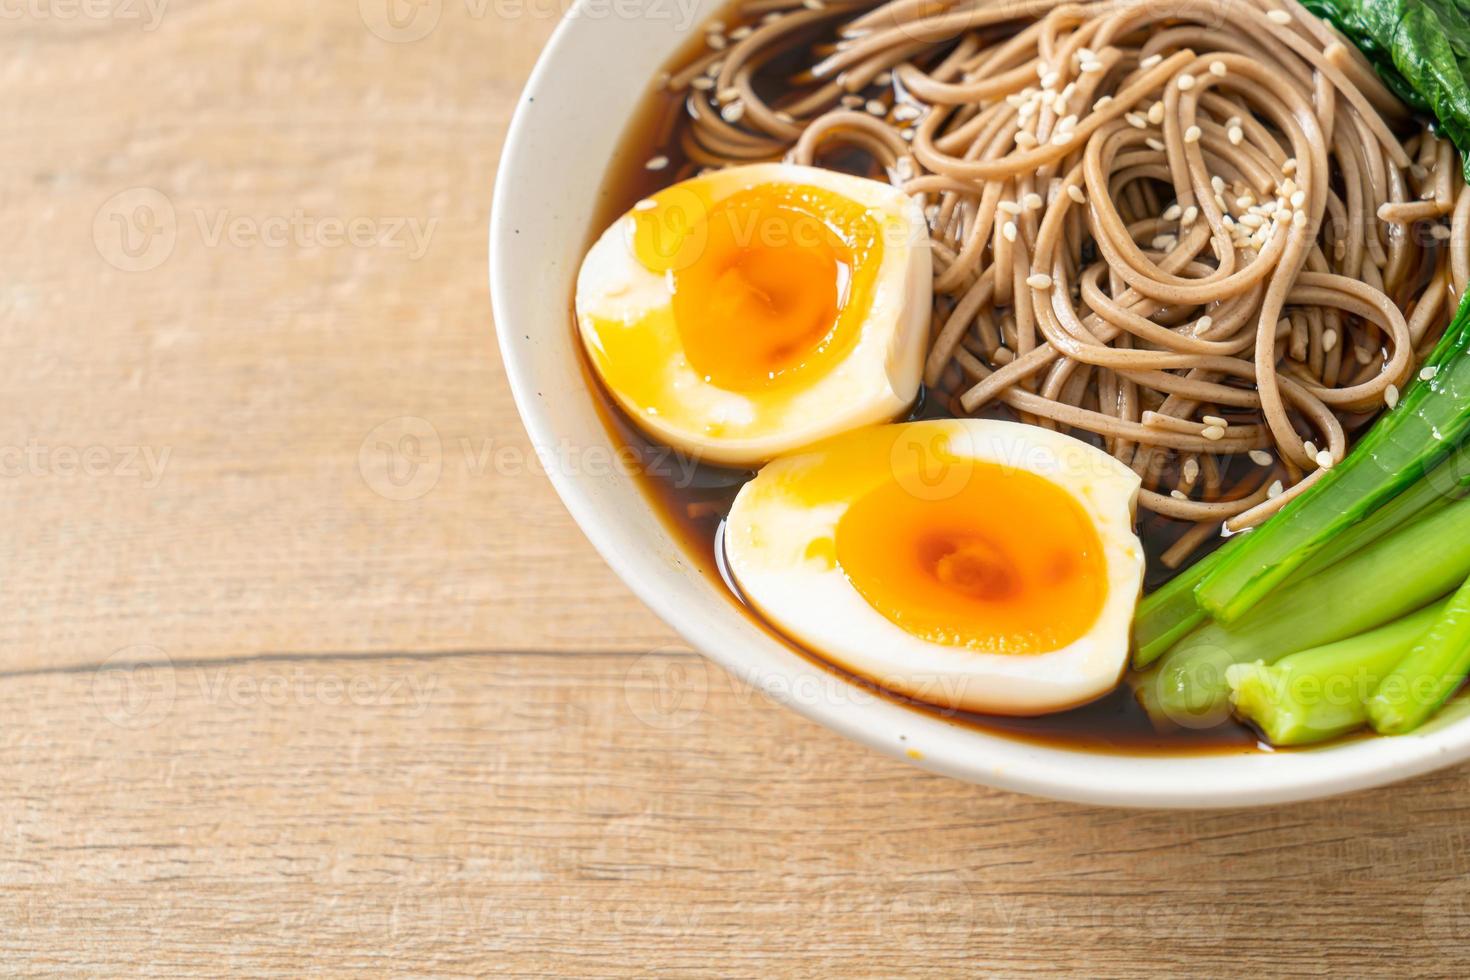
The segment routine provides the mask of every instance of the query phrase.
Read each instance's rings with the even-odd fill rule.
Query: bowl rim
[[[1289,803],[1377,787],[1470,759],[1470,712],[1444,718],[1412,735],[1368,738],[1284,752],[1130,755],[1049,746],[969,727],[872,696],[842,700],[800,697],[790,682],[792,674],[776,657],[800,660],[775,640],[713,630],[688,601],[655,585],[664,562],[610,519],[581,475],[548,466],[546,472],[565,507],[602,558],[636,596],[698,652],[774,699],[844,736],[924,769],[978,784],[1060,800],[1114,806],[1206,809]],[[606,0],[575,0],[549,39],[520,94],[503,145],[491,203],[488,264],[493,324],[509,386],[524,427],[536,451],[553,451],[560,438],[546,409],[535,397],[529,343],[518,321],[521,303],[509,284],[523,281],[525,253],[512,242],[515,224],[538,219],[523,190],[542,171],[530,147],[533,128],[556,108],[555,87],[605,23],[579,15]],[[629,74],[628,85],[644,87],[660,66],[644,63],[641,77]],[[701,21],[723,6],[723,0],[696,0]],[[671,38],[668,54],[679,45]]]

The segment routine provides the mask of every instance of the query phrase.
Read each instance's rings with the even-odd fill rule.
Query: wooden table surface
[[[116,975],[329,973],[790,975],[1231,973],[1465,975],[1470,966],[1470,770],[1462,768],[1344,799],[1265,810],[1199,813],[1125,812],[1048,802],[949,782],[878,756],[777,707],[694,656],[610,574],[576,529],[528,455],[495,352],[484,269],[490,190],[505,124],[561,3],[425,0],[397,11],[438,21],[385,22],[383,1],[25,0],[0,7],[6,151],[0,159],[0,235],[10,262],[0,282],[0,498],[6,593],[0,617],[0,973]]]

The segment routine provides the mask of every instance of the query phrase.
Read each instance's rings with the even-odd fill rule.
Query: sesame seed
[[[1070,142],[1074,135],[1072,132],[1060,130],[1053,134],[1049,141],[1051,145],[1060,146],[1065,145]]]
[[[888,71],[884,71],[875,76],[874,81],[877,85],[884,86],[891,84],[892,80],[892,73]]]
[[[997,209],[1007,214],[1014,215],[1020,214],[1022,210],[1021,205],[1015,202],[1002,200],[997,205]]]
[[[1288,158],[1282,165],[1282,171],[1283,175],[1289,176],[1295,173],[1297,168],[1297,162],[1295,158]]]
[[[1054,70],[1041,76],[1040,81],[1042,88],[1049,89],[1053,88],[1060,79],[1060,73]]]
[[[1093,107],[1094,110],[1098,110],[1102,108],[1113,101],[1113,97],[1110,95],[1105,95],[1094,102]]]
[[[915,138],[916,130],[912,128],[907,128],[900,130],[900,137],[906,141],[911,141]]]
[[[1192,331],[1197,335],[1203,334],[1212,326],[1213,322],[1212,317],[1208,315],[1200,316]]]
[[[1162,62],[1163,58],[1162,54],[1155,54],[1142,59],[1139,63],[1139,68],[1145,70],[1152,68]]]
[[[1027,285],[1034,289],[1041,290],[1045,290],[1051,288],[1052,284],[1052,280],[1050,276],[1043,273],[1035,273],[1028,277],[1026,281]]]
[[[1177,244],[1177,237],[1170,235],[1161,235],[1154,238],[1151,244],[1154,249],[1164,251],[1171,251]]]
[[[728,123],[734,123],[744,116],[745,108],[742,102],[736,101],[725,106],[721,109],[720,116]]]
[[[1169,206],[1163,213],[1162,218],[1166,221],[1175,221],[1180,218],[1182,211],[1180,204],[1175,203]]]
[[[1242,214],[1238,219],[1238,223],[1244,226],[1252,228],[1258,228],[1263,224],[1264,220],[1259,214],[1251,213]]]
[[[1151,149],[1157,152],[1164,152],[1166,148],[1164,143],[1157,139],[1152,137],[1150,137],[1145,140],[1145,144]]]
[[[1305,227],[1307,220],[1307,214],[1303,211],[1296,211],[1292,216],[1292,223],[1294,227],[1299,228]]]
[[[1421,369],[1418,376],[1421,380],[1430,381],[1434,379],[1438,372],[1438,367],[1434,365],[1430,365]]]
[[[707,46],[713,50],[722,50],[726,48],[728,44],[727,39],[722,35],[718,33],[709,33],[706,38]]]
[[[1273,499],[1280,496],[1284,491],[1282,482],[1279,479],[1272,482],[1268,488],[1267,493],[1268,499]]]
[[[690,84],[691,88],[701,91],[707,91],[713,89],[715,85],[715,80],[706,76],[697,76],[691,80]]]
[[[864,101],[861,96],[849,94],[842,96],[839,103],[846,108],[856,108],[864,105]]]
[[[896,107],[893,112],[893,118],[900,122],[918,119],[922,113],[918,107],[912,105],[904,104]]]
[[[1185,209],[1181,220],[1181,224],[1186,227],[1191,226],[1198,218],[1199,211],[1197,206],[1192,205]]]
[[[1183,139],[1185,143],[1197,143],[1200,141],[1202,134],[1200,127],[1196,126],[1191,126],[1185,131]]]
[[[1330,469],[1333,465],[1335,461],[1332,455],[1329,451],[1324,449],[1318,452],[1315,457],[1318,466],[1322,469]]]
[[[723,103],[732,102],[739,98],[740,94],[740,90],[735,87],[728,87],[717,92],[715,96],[716,101]]]
[[[875,100],[869,100],[865,106],[867,112],[880,118],[886,116],[887,112],[887,108],[881,101]]]
[[[776,111],[774,114],[777,119],[786,123],[795,123],[795,118],[789,112],[783,111]]]
[[[1202,429],[1200,434],[1205,438],[1212,441],[1217,441],[1223,438],[1225,434],[1225,428],[1215,425],[1207,425]]]
[[[1041,208],[1044,202],[1038,193],[1032,192],[1025,195],[1022,202],[1027,210],[1037,210]]]
[[[1067,185],[1067,192],[1070,198],[1075,202],[1079,204],[1085,204],[1086,200],[1084,192],[1077,185]]]
[[[1015,139],[1016,145],[1028,148],[1037,146],[1039,141],[1035,135],[1028,131],[1022,130],[1017,132]]]
[[[664,169],[669,165],[669,159],[667,156],[659,155],[648,160],[645,165],[645,168],[651,171],[656,171]]]
[[[1007,241],[1014,242],[1017,237],[1017,227],[1014,221],[1007,221],[1002,228],[1002,234]]]
[[[1186,500],[1189,498],[1183,492],[1178,489],[1174,489],[1169,492],[1172,498],[1180,500]]]
[[[1314,442],[1310,440],[1306,440],[1303,444],[1303,448],[1306,455],[1310,457],[1316,456],[1317,448]]]
[[[1192,484],[1198,477],[1200,469],[1198,459],[1191,457],[1185,460],[1183,467],[1183,475],[1185,482]]]
[[[1225,185],[1223,179],[1217,175],[1211,176],[1211,185],[1214,191],[1218,195],[1223,195],[1225,191]]]
[[[1177,87],[1182,91],[1188,91],[1195,87],[1196,81],[1195,77],[1189,74],[1185,74],[1178,77],[1177,82]]]
[[[821,10],[825,8],[825,3],[821,0],[803,0],[803,7],[810,10]]]
[[[1279,10],[1272,10],[1267,13],[1267,17],[1275,23],[1284,25],[1292,23],[1292,17],[1287,11]]]
[[[1075,114],[1071,114],[1062,118],[1058,124],[1058,128],[1065,131],[1075,129],[1079,117]]]
[[[633,211],[647,211],[657,208],[657,202],[651,199],[643,199],[634,204]]]
[[[1227,129],[1227,138],[1232,145],[1239,145],[1243,140],[1243,130],[1238,125]]]
[[[1154,125],[1158,125],[1162,123],[1164,114],[1164,104],[1160,101],[1155,103],[1148,109],[1146,117],[1149,123]]]
[[[1257,449],[1249,451],[1248,455],[1251,461],[1261,466],[1268,466],[1272,465],[1274,461],[1272,456],[1268,452]]]
[[[1125,120],[1131,126],[1138,129],[1143,129],[1147,128],[1147,122],[1143,116],[1135,112],[1130,112],[1125,114]]]
[[[1080,68],[1081,72],[1085,74],[1099,72],[1103,70],[1104,66],[1101,61],[1092,60],[1081,62]]]
[[[1202,417],[1202,422],[1209,426],[1217,426],[1223,428],[1229,424],[1223,417],[1212,415],[1206,415]]]
[[[1226,77],[1228,70],[1227,65],[1220,61],[1215,61],[1210,63],[1209,67],[1209,71],[1217,77]]]
[[[1399,399],[1399,392],[1397,386],[1393,384],[1389,384],[1386,389],[1384,395],[1384,399],[1385,403],[1390,410],[1396,407]]]
[[[1450,228],[1442,224],[1436,224],[1430,227],[1431,236],[1435,239],[1440,241],[1447,240],[1451,237],[1451,232]]]
[[[1306,202],[1307,197],[1305,191],[1299,190],[1290,196],[1290,203],[1295,208],[1302,208]]]
[[[747,37],[753,32],[753,28],[749,25],[743,25],[728,33],[731,40],[742,40]]]

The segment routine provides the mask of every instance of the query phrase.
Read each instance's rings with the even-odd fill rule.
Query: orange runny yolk
[[[908,474],[883,481],[851,504],[836,528],[836,558],[844,573],[867,602],[893,623],[925,641],[991,653],[1032,654],[1060,649],[1081,637],[1097,620],[1107,594],[1106,570],[1099,535],[1081,506],[1065,490],[1032,472],[966,459],[966,479],[930,486]]]
[[[760,389],[819,371],[852,348],[870,306],[882,245],[877,223],[861,204],[815,186],[764,183],[739,192],[708,206],[695,194],[678,197],[642,214],[634,212],[634,251],[645,268],[668,273],[673,290],[671,309],[683,352],[693,370],[719,388],[737,391]]]

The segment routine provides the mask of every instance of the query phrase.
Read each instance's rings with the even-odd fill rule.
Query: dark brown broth
[[[1132,755],[1231,754],[1269,750],[1249,727],[1233,720],[1209,729],[1157,730],[1125,683],[1101,699],[1070,711],[1034,718],[1017,718],[948,711],[873,688],[870,683],[843,672],[784,638],[749,609],[722,571],[720,528],[734,496],[751,474],[679,459],[646,438],[608,397],[583,357],[583,369],[590,389],[596,392],[613,441],[646,465],[640,467],[640,481],[652,505],[684,546],[694,568],[723,592],[754,622],[775,639],[822,670],[861,685],[891,701],[958,724],[1036,744],[1080,750]],[[637,201],[693,173],[695,168],[679,153],[675,133],[683,107],[683,98],[651,90],[623,137],[599,191],[598,210],[589,226],[586,246]],[[1184,528],[1177,523],[1146,517],[1139,531],[1149,558],[1148,586],[1155,587],[1170,576],[1156,558]],[[921,401],[913,417],[944,415],[943,409]],[[670,165],[658,171],[646,170],[645,163],[656,155],[668,156]],[[685,60],[683,54],[670,63],[677,66]],[[823,161],[840,168],[842,161]]]

